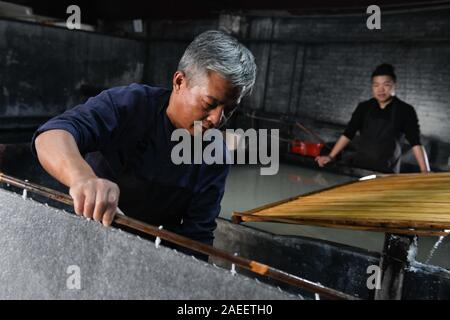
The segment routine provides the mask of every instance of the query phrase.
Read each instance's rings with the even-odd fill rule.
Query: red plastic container
[[[315,157],[320,155],[321,150],[324,146],[324,144],[322,143],[316,143],[308,142],[297,139],[296,139],[291,142],[291,152],[297,154],[299,154],[305,156]]]

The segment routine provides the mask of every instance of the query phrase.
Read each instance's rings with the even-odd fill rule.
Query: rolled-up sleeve
[[[77,106],[53,118],[38,128],[33,137],[31,145],[33,153],[36,154],[34,143],[37,136],[45,131],[58,129],[68,131],[74,138],[77,144],[81,154],[97,151],[101,151],[105,148],[112,145],[115,138],[128,127],[129,129],[133,129],[136,122],[143,121],[139,115],[146,114],[142,113],[148,104],[148,97],[144,89],[135,83],[128,86],[111,88],[102,92],[98,95],[89,99],[83,104]]]
[[[365,109],[362,104],[358,104],[357,108],[355,110],[352,114],[351,120],[349,122],[343,134],[345,136],[349,139],[353,139],[357,131],[361,130],[363,124],[365,112]]]
[[[103,146],[107,145],[111,142],[111,138],[115,130],[119,125],[119,114],[117,108],[111,99],[108,91],[104,91],[97,96],[88,99],[86,103],[77,106],[51,119],[38,128],[33,137],[32,142],[32,149],[35,154],[34,142],[38,135],[46,131],[58,129],[67,131],[73,136],[77,144],[81,154],[100,150]]]

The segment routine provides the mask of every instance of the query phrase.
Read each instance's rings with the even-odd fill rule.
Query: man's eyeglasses
[[[218,127],[216,128],[219,129],[220,129],[225,126],[225,125],[229,120],[237,109],[237,105],[233,105],[233,106],[226,107],[221,111],[221,115]],[[218,106],[213,106],[215,107],[204,108],[204,111],[208,113],[212,110],[213,110]]]
[[[225,108],[222,110],[220,122],[219,121],[218,129],[220,129],[225,126],[225,125],[233,115],[237,108],[237,106],[232,106],[234,107],[226,108]]]

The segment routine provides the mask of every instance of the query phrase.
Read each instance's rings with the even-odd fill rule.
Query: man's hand
[[[70,188],[70,194],[74,201],[74,209],[77,215],[83,216],[101,222],[108,227],[112,222],[117,209],[120,191],[118,186],[114,183],[108,180],[98,178],[93,170],[80,154],[77,144],[72,134],[64,130],[49,130],[40,134],[35,141],[35,146],[39,161],[45,170],[62,183]]]
[[[320,167],[324,167],[327,164],[333,160],[330,156],[319,156],[315,158],[315,160],[318,164]]]
[[[74,201],[74,210],[77,215],[92,219],[92,217],[95,221],[102,222],[104,226],[110,226],[114,218],[117,209],[120,191],[118,186],[114,183],[108,180],[95,177],[76,180],[70,187],[70,191],[69,192]]]
[[[421,145],[414,145],[412,149],[415,157],[422,173],[426,173],[431,172],[427,154],[425,148]]]

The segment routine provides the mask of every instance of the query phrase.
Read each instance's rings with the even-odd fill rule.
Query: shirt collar
[[[165,88],[161,95],[157,98],[157,105],[158,115],[162,114],[164,121],[164,127],[169,137],[172,133],[176,128],[172,123],[167,115],[166,111],[168,106],[172,90],[166,89]]]
[[[389,109],[392,105],[396,103],[397,99],[397,97],[395,96],[393,96],[391,101],[386,105],[384,109],[381,109],[381,108],[378,102],[375,98],[371,98],[373,99],[373,105],[377,107],[377,109],[381,110],[385,110]]]
[[[160,114],[163,110],[164,112],[168,106],[169,100],[172,90],[166,89],[162,89],[164,90],[161,94],[157,99],[158,114],[159,112]]]

